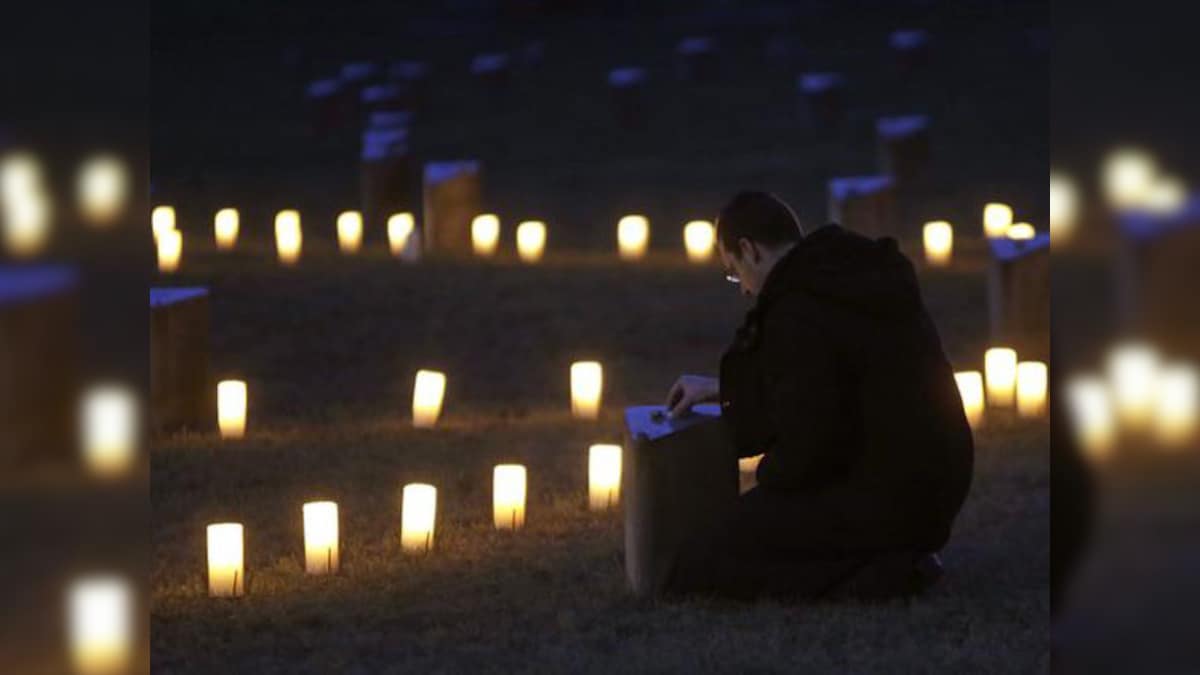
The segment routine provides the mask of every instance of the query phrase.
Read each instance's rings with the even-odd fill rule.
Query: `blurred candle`
[[[926,260],[930,265],[939,267],[948,265],[951,260],[953,245],[953,229],[950,223],[945,221],[934,221],[925,224],[923,232],[924,251]]]
[[[49,198],[40,192],[34,192],[3,204],[3,217],[2,221],[5,247],[14,257],[29,258],[41,254],[49,243],[51,232],[51,223],[50,219],[51,205]]]
[[[1145,196],[1143,206],[1148,210],[1155,213],[1167,215],[1178,212],[1185,205],[1187,198],[1187,190],[1185,184],[1179,179],[1175,177],[1163,177],[1155,180]]]
[[[77,186],[79,206],[86,220],[94,224],[106,225],[114,221],[124,209],[128,193],[128,176],[124,164],[115,157],[105,155],[90,158],[81,165]]]
[[[163,230],[156,239],[158,267],[160,273],[167,274],[176,272],[179,268],[181,262],[183,241],[181,232],[177,230]]]
[[[1073,235],[1078,215],[1078,197],[1075,185],[1069,178],[1061,174],[1051,173],[1049,189],[1049,225],[1052,241],[1057,242],[1064,242],[1069,240]]]
[[[1158,402],[1155,421],[1155,433],[1160,443],[1169,446],[1179,446],[1195,440],[1200,412],[1200,378],[1195,367],[1187,364],[1170,364],[1162,367],[1159,377],[1158,392]]]
[[[176,230],[176,217],[175,210],[172,206],[166,205],[161,205],[154,208],[151,215],[153,236],[157,239],[162,233]]]
[[[1028,223],[1016,223],[1009,227],[1006,234],[1007,238],[1013,240],[1030,240],[1036,237],[1036,231],[1034,227]]]
[[[363,223],[362,214],[357,211],[345,211],[338,215],[336,225],[339,248],[343,254],[355,254],[361,250],[363,234]]]
[[[68,633],[71,658],[75,672],[81,675],[117,675],[130,672],[134,646],[134,620],[132,590],[128,581],[118,577],[99,576],[81,579],[71,586],[68,596]]]
[[[419,428],[431,428],[437,423],[442,409],[446,382],[446,378],[443,373],[429,370],[419,370],[415,378],[412,408],[413,426]]]
[[[643,258],[647,250],[649,237],[649,224],[646,217],[639,215],[628,215],[621,218],[617,227],[619,258],[626,261],[631,261]]]
[[[622,448],[618,445],[596,444],[589,448],[589,502],[591,510],[596,511],[608,510],[618,503],[620,497],[621,463]]]
[[[1004,348],[992,348],[985,351],[985,372],[988,404],[997,407],[1012,407],[1014,403],[1016,380],[1017,354],[1014,349]]]
[[[471,229],[473,250],[475,254],[481,257],[491,257],[497,252],[500,234],[500,220],[495,214],[479,214],[472,220]]]
[[[1108,455],[1115,443],[1117,427],[1108,388],[1103,380],[1097,377],[1077,377],[1067,384],[1067,401],[1076,437],[1082,451],[1089,456],[1098,459]]]
[[[245,381],[228,380],[218,383],[218,423],[221,439],[234,440],[243,438],[245,434],[247,415],[247,387]]]
[[[401,549],[406,553],[424,554],[430,551],[433,545],[436,516],[437,491],[433,485],[413,483],[403,487],[402,508]]]
[[[1140,150],[1129,148],[1123,148],[1112,153],[1104,163],[1102,179],[1106,197],[1111,207],[1118,209],[1127,209],[1143,206],[1152,188],[1157,171],[1154,160],[1146,153]]]
[[[237,597],[244,594],[244,567],[243,526],[239,523],[218,523],[207,526],[207,551],[209,591],[211,597]]]
[[[1159,371],[1159,356],[1152,346],[1140,343],[1126,343],[1118,346],[1109,353],[1108,372],[1112,389],[1112,400],[1119,421],[1133,431],[1145,431],[1152,424],[1157,400],[1157,390]]]
[[[984,421],[985,405],[984,387],[982,374],[977,371],[955,372],[955,379],[967,419],[972,429],[978,429]]]
[[[339,534],[338,507],[336,503],[331,501],[305,503],[302,508],[305,544],[306,573],[313,575],[335,574],[339,568]]]
[[[570,368],[571,398],[572,416],[578,419],[594,420],[598,418],[602,401],[603,379],[603,373],[601,364],[594,361],[574,362]]]
[[[523,527],[525,519],[526,489],[526,470],[524,466],[513,464],[501,464],[494,467],[493,488],[493,510],[495,528],[501,530],[517,530]]]
[[[278,259],[281,264],[290,266],[296,264],[300,259],[302,247],[302,234],[300,216],[299,211],[288,209],[277,212],[275,219],[275,230]]]
[[[987,203],[983,211],[984,233],[987,238],[1004,238],[1013,221],[1013,211],[1011,207],[1002,203]]]
[[[387,222],[389,249],[393,256],[399,257],[407,255],[412,257],[413,251],[410,247],[410,243],[415,227],[414,217],[411,213],[405,212],[391,215]]]
[[[214,232],[216,245],[219,250],[230,250],[235,247],[239,235],[240,219],[238,210],[234,208],[223,208],[214,215]]]
[[[686,224],[684,230],[684,241],[688,260],[697,263],[703,263],[711,259],[715,242],[715,228],[709,221],[697,220]]]
[[[518,227],[516,233],[519,258],[525,262],[532,263],[537,262],[542,258],[546,241],[546,229],[545,224],[539,221],[524,221]]]
[[[118,476],[128,472],[134,460],[139,434],[136,396],[130,388],[114,385],[100,385],[85,392],[81,410],[82,450],[84,461],[93,474],[106,477]]]
[[[1017,409],[1020,416],[1026,418],[1042,417],[1045,413],[1046,408],[1048,385],[1048,369],[1045,363],[1034,361],[1017,363]]]

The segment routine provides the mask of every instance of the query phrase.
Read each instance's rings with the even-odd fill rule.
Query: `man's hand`
[[[672,387],[667,397],[666,406],[669,416],[674,418],[687,413],[694,405],[719,400],[719,382],[717,378],[693,375],[682,375]]]

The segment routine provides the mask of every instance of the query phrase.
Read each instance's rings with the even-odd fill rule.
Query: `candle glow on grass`
[[[618,249],[620,259],[626,261],[633,261],[641,259],[645,256],[648,247],[649,235],[649,223],[646,217],[639,215],[626,215],[619,220],[617,229]]]
[[[348,255],[358,253],[362,247],[363,233],[363,221],[362,214],[357,211],[345,211],[338,215],[336,225],[339,250],[344,254]]]
[[[1004,238],[1013,222],[1013,210],[1009,205],[1001,203],[987,203],[983,212],[984,233],[986,238]]]
[[[499,530],[517,530],[523,528],[525,521],[525,516],[527,485],[527,472],[524,466],[516,464],[502,464],[494,467],[493,478],[493,518],[495,528]]]
[[[570,368],[571,403],[572,414],[576,419],[595,420],[599,418],[601,408],[603,392],[603,369],[600,363],[595,361],[580,361],[572,364]]]
[[[437,490],[433,485],[414,483],[403,486],[402,498],[401,548],[405,554],[427,554],[433,549],[437,507]]]
[[[622,446],[607,444],[594,444],[589,449],[589,506],[592,511],[606,511],[619,504],[622,460]]]
[[[985,372],[987,396],[987,404],[992,407],[1005,408],[1012,408],[1015,402],[1015,397],[1017,372],[1017,355],[1014,349],[1006,348],[992,348],[985,351]]]
[[[473,252],[480,257],[493,257],[497,251],[500,235],[500,220],[495,214],[479,214],[472,220],[471,229]]]
[[[1025,418],[1035,418],[1044,416],[1046,411],[1048,384],[1048,369],[1045,363],[1036,361],[1018,362],[1016,384],[1017,388],[1016,395],[1018,416]]]
[[[715,243],[715,228],[710,221],[696,220],[686,224],[684,228],[684,242],[688,260],[694,263],[702,263],[707,262],[712,259]]]
[[[156,237],[156,243],[158,270],[163,274],[171,274],[177,272],[181,264],[183,245],[182,233],[177,230],[165,230]]]
[[[305,565],[306,573],[312,575],[336,574],[340,566],[339,553],[339,527],[338,504],[330,501],[304,503],[302,508],[305,548]]]
[[[526,221],[519,224],[516,233],[518,252],[519,258],[525,263],[535,263],[540,261],[543,256],[547,237],[545,224],[540,221]]]
[[[218,425],[221,438],[227,440],[236,440],[244,438],[247,424],[247,386],[244,381],[234,380],[228,380],[218,383]]]
[[[412,213],[405,212],[391,215],[387,222],[387,229],[390,253],[396,257],[401,257],[409,251],[410,243],[415,227],[415,221]]]
[[[301,255],[303,238],[299,211],[289,209],[278,212],[275,218],[275,233],[278,261],[285,266],[291,266],[298,263]]]
[[[238,240],[240,225],[240,216],[238,210],[234,208],[223,208],[214,215],[214,238],[218,250],[226,251],[234,249]]]
[[[207,552],[209,591],[210,597],[238,597],[244,595],[245,589],[243,525],[239,523],[218,523],[207,526]]]
[[[935,267],[943,267],[950,264],[953,250],[953,229],[950,223],[946,221],[934,221],[925,224],[923,230],[923,242],[926,262]]]
[[[139,438],[139,420],[136,395],[130,388],[116,385],[101,385],[88,390],[84,395],[81,413],[81,443],[84,462],[93,475],[107,478],[120,476],[129,472],[134,461]]]
[[[446,377],[444,373],[430,370],[419,370],[415,376],[412,409],[413,426],[419,428],[430,428],[436,425],[442,410],[446,384]]]

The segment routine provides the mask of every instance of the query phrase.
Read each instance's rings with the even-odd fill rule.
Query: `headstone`
[[[894,182],[890,176],[876,175],[872,176],[846,177],[835,178],[829,181],[829,219],[846,228],[871,237],[891,236],[903,240],[905,233],[900,230],[895,212]]]
[[[809,118],[816,126],[831,127],[839,125],[845,117],[846,109],[844,90],[846,82],[840,73],[806,73],[798,77],[798,87],[806,107]]]
[[[624,67],[611,70],[608,76],[608,82],[612,95],[614,116],[619,126],[626,129],[644,128],[646,121],[646,71],[639,67]]]
[[[364,226],[369,231],[377,231],[386,226],[386,221],[392,214],[414,210],[419,200],[416,165],[409,152],[409,129],[411,114],[404,111],[376,111],[367,118],[367,126],[362,135],[362,147],[360,157],[360,185]]]
[[[342,67],[339,76],[343,83],[359,90],[378,81],[381,75],[380,67],[376,63],[367,61],[345,63]]]
[[[895,116],[877,119],[876,128],[879,144],[882,171],[894,178],[898,186],[902,188],[920,184],[927,175],[930,157],[929,118],[924,115]]]
[[[369,123],[370,116],[374,113],[381,112],[412,112],[413,104],[407,86],[399,83],[387,83],[370,85],[362,89],[360,97],[362,109]]]
[[[1049,359],[1051,278],[1050,234],[1042,233],[1029,240],[1016,240],[997,238],[989,240],[991,259],[989,274],[989,313],[992,339],[995,343],[1013,347],[1022,359]]]
[[[1118,262],[1118,302],[1121,321],[1131,333],[1148,336],[1166,350],[1200,359],[1200,304],[1194,291],[1200,287],[1200,199],[1194,198],[1178,212],[1170,214],[1126,213],[1118,217],[1118,227],[1121,235]]]
[[[349,121],[353,108],[352,102],[347,100],[347,95],[340,79],[322,79],[311,82],[306,89],[306,98],[308,103],[310,119],[310,128],[315,135],[322,136],[328,135],[350,126]]]
[[[216,420],[214,383],[210,380],[209,365],[210,306],[208,289],[197,287],[185,288],[151,288],[149,292],[151,320],[150,350],[151,424],[154,432],[212,429]]]
[[[471,73],[483,84],[489,95],[498,97],[507,94],[511,78],[510,69],[510,57],[505,53],[485,53],[474,57],[470,66]]]
[[[738,470],[736,454],[716,405],[696,406],[690,415],[676,420],[665,420],[662,406],[633,407],[625,410],[626,434],[622,464],[622,498],[624,511],[625,567],[633,593],[640,598],[654,598],[663,591],[680,548],[685,541],[717,523],[735,506],[738,495]]]
[[[433,255],[468,256],[472,255],[471,223],[474,217],[482,212],[482,163],[476,160],[427,163],[424,168],[423,185],[423,250]]]
[[[929,59],[929,36],[926,30],[896,30],[889,37],[889,45],[893,52],[898,70],[903,73],[911,73],[921,69],[928,65]]]
[[[411,60],[401,60],[393,62],[389,67],[387,75],[390,81],[402,84],[407,87],[412,104],[416,108],[423,106],[428,95],[429,77],[429,68],[425,62]]]
[[[680,74],[683,79],[697,83],[710,82],[718,75],[719,61],[712,40],[707,37],[689,37],[680,41],[676,48]]]

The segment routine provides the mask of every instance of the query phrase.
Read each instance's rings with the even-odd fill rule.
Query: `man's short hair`
[[[775,195],[760,191],[743,191],[734,196],[720,211],[717,221],[717,232],[724,249],[736,256],[740,256],[738,241],[743,237],[766,247],[773,247],[798,241],[803,238],[804,232],[795,214],[789,206]]]

